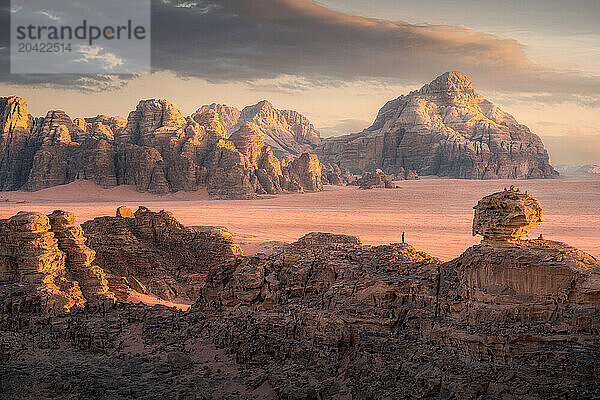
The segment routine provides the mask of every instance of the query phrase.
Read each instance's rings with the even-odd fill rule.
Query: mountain
[[[559,165],[555,167],[559,172],[580,175],[593,175],[600,176],[600,164],[588,164],[586,165],[571,166],[569,165]]]
[[[243,124],[249,122],[254,124],[265,143],[270,146],[278,157],[291,154],[296,155],[310,151],[321,142],[319,133],[305,116],[293,110],[277,110],[270,102],[264,100],[254,105],[244,107],[241,111],[236,108],[221,104],[215,104],[205,105],[198,109],[194,115],[201,114],[209,110],[215,111],[219,116],[228,134],[232,134]]]
[[[390,101],[381,108],[373,124],[362,132],[324,140],[315,152],[324,160],[338,163],[354,172],[358,172],[380,168],[386,173],[395,174],[400,168],[416,170],[419,175],[435,175],[456,178],[481,179],[516,178],[548,178],[558,175],[549,163],[548,155],[540,138],[511,116],[477,93],[468,77],[459,72],[447,72],[420,89]]]
[[[231,127],[228,114],[223,113],[223,118],[232,133],[227,139],[227,132],[220,120],[221,115],[210,109],[195,113],[192,117],[186,117],[172,104],[165,100],[142,100],[126,119],[102,115],[92,118],[78,118],[73,120],[63,111],[49,111],[45,117],[35,118],[27,112],[27,102],[22,98],[14,96],[0,99],[0,190],[36,190],[72,182],[77,179],[89,180],[101,186],[132,185],[139,191],[160,194],[182,190],[193,191],[204,188],[214,197],[235,198],[247,198],[263,193],[296,192],[322,190],[321,165],[316,156],[307,154],[280,161],[273,153],[272,148],[263,141],[260,129],[250,121]],[[296,127],[299,136],[304,133],[300,128]]]

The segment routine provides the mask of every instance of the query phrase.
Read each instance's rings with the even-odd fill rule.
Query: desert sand
[[[543,206],[546,221],[532,232],[532,238],[542,233],[546,239],[562,241],[600,258],[600,179],[574,176],[565,176],[557,179],[520,181],[506,180],[485,181],[426,178],[416,181],[400,181],[398,189],[359,190],[355,187],[326,187],[324,192],[267,196],[254,200],[211,200],[205,191],[186,193],[180,192],[164,196],[136,192],[130,187],[103,189],[87,181],[80,181],[35,192],[0,192],[0,217],[6,218],[21,210],[47,212],[60,209],[75,212],[78,224],[100,215],[113,215],[118,205],[126,205],[135,210],[138,205],[144,205],[153,210],[168,209],[183,223],[191,226],[214,225],[227,227],[248,254],[277,247],[283,242],[292,242],[308,232],[317,231],[358,235],[367,245],[400,242],[403,231],[407,241],[418,249],[445,260],[453,259],[481,238],[470,235],[474,204],[484,196],[513,184],[537,198]]]

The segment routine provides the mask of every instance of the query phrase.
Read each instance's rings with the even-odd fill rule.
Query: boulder
[[[396,188],[391,179],[391,178],[380,169],[376,169],[376,170],[372,172],[368,172],[364,173],[357,183],[358,183],[360,189],[386,188]]]
[[[472,231],[473,235],[481,235],[486,240],[514,241],[528,235],[531,230],[544,221],[541,205],[535,198],[511,186],[509,189],[489,195],[480,200],[474,208],[475,212]]]

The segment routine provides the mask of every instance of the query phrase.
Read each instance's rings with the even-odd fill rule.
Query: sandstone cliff
[[[42,294],[45,299],[44,309],[57,311],[64,310],[69,311],[75,308],[81,308],[86,304],[86,300],[95,303],[114,300],[114,295],[108,289],[104,271],[93,264],[95,252],[85,245],[85,239],[80,228],[74,225],[74,215],[63,211],[56,211],[48,216],[35,212],[20,212],[7,220],[0,220],[0,284],[17,284],[33,294]]]
[[[217,112],[211,109],[196,112],[192,117],[184,117],[179,110],[166,100],[142,100],[126,119],[101,115],[91,118],[73,120],[62,111],[49,111],[44,118],[34,118],[27,112],[25,100],[17,97],[0,98],[0,152],[4,155],[0,161],[0,188],[6,190],[36,190],[72,182],[77,179],[89,180],[103,187],[113,187],[117,185],[132,185],[139,191],[161,194],[182,190],[193,191],[204,188],[217,197],[234,198],[249,198],[262,193],[321,190],[311,182],[317,169],[306,170],[306,176],[296,176],[292,179],[285,178],[280,163],[270,146],[263,141],[261,128],[251,123],[238,124],[229,138]],[[278,118],[288,121],[286,126],[300,138],[312,136],[304,118],[284,111]],[[267,115],[256,121],[264,125]],[[296,117],[300,121],[298,126],[292,124]]]
[[[115,217],[98,217],[82,224],[89,246],[95,250],[96,260],[110,277],[112,283],[122,283],[118,278],[124,277],[129,285],[139,281],[148,292],[164,300],[172,300],[176,298],[182,301],[193,301],[198,297],[207,273],[221,264],[242,255],[242,250],[233,240],[231,234],[224,228],[207,227],[201,228],[188,228],[177,221],[170,213],[165,211],[153,212],[142,206],[134,214],[127,207],[120,207]]]
[[[359,133],[326,139],[315,152],[325,161],[334,161],[354,172],[359,172],[379,168],[390,174],[396,174],[400,168],[415,170],[420,175],[435,175],[455,178],[484,179],[513,178],[517,179],[536,178],[548,178],[558,175],[549,164],[548,155],[540,138],[511,116],[477,93],[469,79],[461,72],[447,72],[420,89],[390,101],[381,108],[372,126]]]

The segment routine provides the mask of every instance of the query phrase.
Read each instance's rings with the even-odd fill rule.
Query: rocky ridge
[[[206,188],[212,196],[230,198],[250,198],[262,193],[298,192],[314,190],[313,175],[299,176],[288,171],[293,180],[286,178],[279,159],[274,155],[271,147],[261,139],[261,127],[250,122],[239,125],[229,138],[215,110],[205,110],[187,118],[167,100],[142,100],[126,119],[101,115],[91,118],[73,120],[62,111],[49,111],[44,118],[34,118],[28,113],[26,100],[14,96],[0,99],[0,153],[4,154],[0,161],[0,190],[36,190],[72,182],[77,179],[86,179],[106,188],[121,185],[132,185],[139,191],[160,194],[182,190],[193,191]],[[308,174],[320,171],[312,170]]]
[[[204,105],[196,111],[195,115],[204,113],[208,110],[213,110],[222,117],[224,126],[229,135],[234,133],[242,124],[250,122],[257,126],[260,135],[267,145],[271,146],[276,156],[283,157],[290,155],[298,155],[311,152],[321,141],[319,133],[306,117],[293,110],[277,110],[269,101],[263,100],[256,104],[245,107],[241,110],[222,104],[216,104]]]
[[[154,212],[142,206],[134,213],[126,207],[119,207],[115,217],[99,217],[81,224],[90,246],[96,250],[96,259],[110,278],[116,289],[115,292],[124,292],[124,298],[128,291],[118,290],[121,285],[132,286],[135,291],[148,292],[162,299],[192,302],[198,297],[209,271],[242,255],[241,247],[233,241],[232,236],[225,228],[209,227],[188,228],[175,219],[172,214],[166,211]]]
[[[550,166],[548,155],[540,138],[511,116],[477,93],[468,77],[459,72],[446,72],[420,89],[390,101],[381,108],[372,126],[359,133],[324,140],[316,152],[323,161],[335,162],[355,173],[371,170],[378,168],[389,174],[397,174],[400,168],[414,170],[420,175],[435,175],[454,178],[481,179],[507,179],[550,178],[559,174]]]
[[[93,396],[118,398],[147,397],[256,398],[262,396],[290,399],[392,398],[497,399],[594,398],[600,396],[597,361],[600,356],[600,263],[593,257],[563,243],[543,239],[523,240],[526,228],[542,214],[536,199],[513,188],[484,198],[475,208],[476,234],[483,234],[482,243],[467,249],[460,257],[445,263],[404,243],[369,247],[354,236],[312,232],[274,254],[232,258],[210,269],[195,304],[185,313],[168,308],[118,303],[104,312],[92,310],[49,316],[35,307],[25,307],[13,285],[0,285],[0,374],[3,393],[11,397]],[[130,210],[119,209],[117,219],[132,220]],[[104,244],[91,245],[100,254]],[[18,385],[27,376],[32,385]],[[165,239],[173,240],[174,235],[164,233]],[[153,222],[154,214],[143,217]]]

